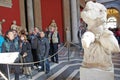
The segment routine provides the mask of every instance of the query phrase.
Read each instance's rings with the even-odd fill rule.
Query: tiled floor
[[[80,80],[80,77],[79,70],[83,57],[81,54],[83,53],[79,50],[79,48],[72,47],[70,50],[69,57],[69,62],[68,59],[68,53],[67,48],[62,49],[65,51],[60,51],[59,56],[59,61],[58,65],[57,63],[54,63],[50,62],[51,67],[50,65],[51,70],[50,73],[46,74],[43,72],[38,72],[37,70],[33,69],[32,72],[33,73],[32,77],[33,75],[32,79],[28,79],[23,75],[20,76],[20,80]],[[113,58],[113,62],[115,66],[114,65],[115,71],[115,80],[120,80],[120,54],[116,54],[111,58]],[[11,80],[14,80],[14,76],[15,75],[11,74]]]

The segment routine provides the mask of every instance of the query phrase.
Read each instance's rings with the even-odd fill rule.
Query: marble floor
[[[62,51],[59,52],[59,63],[56,63],[50,62],[50,69],[51,69],[49,73],[47,74],[44,73],[46,72],[39,72],[35,69],[32,70],[32,79],[29,79],[24,76],[26,75],[20,75],[20,80],[80,80],[80,76],[78,75],[80,75],[79,71],[80,73],[79,69],[81,65],[81,63],[83,59],[83,54],[82,56],[83,51],[80,50],[80,49],[73,46],[70,48],[69,55],[69,60],[68,57],[68,50],[65,46]],[[116,54],[112,56],[113,60],[114,66],[115,76],[115,80],[120,80],[120,54]],[[11,80],[14,80],[14,76],[15,75],[11,74]]]

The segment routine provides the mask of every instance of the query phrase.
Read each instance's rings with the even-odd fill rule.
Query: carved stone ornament
[[[0,6],[11,8],[12,6],[12,0],[0,0]]]

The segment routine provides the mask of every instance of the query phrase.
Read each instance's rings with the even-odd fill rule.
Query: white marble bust
[[[105,70],[111,70],[113,67],[112,60],[111,55],[112,57],[112,53],[120,52],[120,49],[117,41],[114,35],[111,31],[106,28],[106,19],[107,15],[105,6],[99,3],[90,1],[88,2],[87,2],[86,6],[81,13],[81,16],[82,18],[88,26],[87,27],[87,33],[86,31],[83,35],[82,38],[82,42],[84,50],[84,58],[82,64],[83,67],[91,68],[95,68]],[[89,32],[93,33],[92,34],[88,33]],[[91,39],[92,37],[93,39],[93,40]]]

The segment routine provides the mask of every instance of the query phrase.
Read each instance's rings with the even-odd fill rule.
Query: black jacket
[[[50,45],[49,44],[49,40],[45,37],[41,38],[38,38],[37,53],[41,55],[39,56],[45,57],[43,58],[47,58],[49,54]]]
[[[19,52],[19,42],[15,40],[11,41],[10,40],[6,38],[2,45],[1,53],[2,52]]]
[[[28,56],[24,57],[24,61],[27,62],[32,62],[33,60],[33,59],[31,51],[31,46],[29,42],[22,42],[22,46],[20,54],[23,56],[24,53],[27,53],[27,55]]]
[[[32,34],[28,36],[28,38],[31,44],[31,48],[33,49],[37,49],[37,43],[38,35],[37,35]]]

